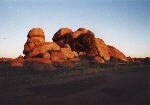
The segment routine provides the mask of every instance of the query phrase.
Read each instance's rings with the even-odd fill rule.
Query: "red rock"
[[[61,63],[59,62],[63,62],[68,58],[61,52],[54,52],[51,54],[51,58],[52,62],[56,62]]]
[[[101,63],[105,63],[105,62],[101,57],[97,56],[95,56],[94,59],[96,62]]]
[[[87,32],[89,31],[84,28],[80,28],[72,34],[72,38],[76,38],[82,34],[89,33]]]
[[[40,28],[34,28],[30,30],[28,34],[28,38],[35,37],[43,37],[45,40],[45,36],[43,30]]]
[[[19,57],[15,59],[11,62],[11,66],[13,67],[17,66],[21,67],[19,66],[23,66],[23,64],[24,60],[22,56],[19,56]]]
[[[75,31],[72,35],[72,37],[73,39],[79,37],[80,35],[84,33],[85,32],[79,31]]]
[[[86,52],[79,52],[79,56],[85,56],[86,54]]]
[[[74,55],[74,57],[78,57],[79,56],[77,52],[73,51]]]
[[[129,56],[128,58],[127,56],[128,61],[135,62],[135,60]]]
[[[83,33],[87,33],[89,31],[84,28],[80,28],[76,31],[82,31]]]
[[[41,37],[30,37],[32,38],[28,38],[27,42],[30,43],[34,44],[36,46],[40,45],[44,43],[45,43],[45,39]]]
[[[67,48],[71,49],[70,45],[68,44],[64,44],[63,48]]]
[[[34,28],[30,30],[27,36],[28,36],[27,42],[25,43],[24,47],[24,51],[22,52],[26,55],[24,56],[28,56],[28,54],[30,51],[38,46],[39,46],[45,43],[45,36],[43,30],[39,28]]]
[[[99,38],[95,38],[95,46],[96,44],[97,51],[99,55],[99,56],[104,58],[104,60],[109,61],[110,60],[110,56],[108,51],[108,47],[107,46],[103,40]]]
[[[31,44],[25,44],[24,47],[24,53],[27,52],[28,52],[36,47],[35,46],[33,43],[29,43]]]
[[[71,34],[72,32],[72,30],[68,28],[62,28],[60,29],[54,34],[53,38],[52,38],[54,42],[56,42],[60,40],[61,39],[67,39],[68,34]],[[67,36],[66,37],[66,35],[67,35]]]
[[[60,52],[54,52],[51,54],[51,58],[52,62],[60,62],[58,63],[64,62],[69,59],[70,59],[74,58],[75,54],[74,56],[74,52],[70,51],[72,50],[68,48],[62,48],[61,47]]]
[[[66,56],[64,57],[70,58],[74,58],[74,56],[75,56],[73,51],[69,48],[62,48],[61,47],[60,52],[64,53],[62,54]]]
[[[111,46],[108,45],[108,51],[110,56],[116,58],[117,58],[124,61],[128,61],[127,57],[121,52],[117,49],[115,47]]]
[[[42,58],[45,58],[50,59],[50,54],[48,52],[44,52],[46,53],[43,53]]]
[[[32,57],[37,55],[41,53],[44,53],[50,51],[56,51],[60,50],[60,46],[59,46],[54,42],[45,42],[44,44],[35,48],[30,52],[29,51],[29,56],[27,57]]]

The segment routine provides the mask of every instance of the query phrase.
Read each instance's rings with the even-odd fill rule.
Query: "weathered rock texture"
[[[54,42],[46,42],[42,44],[43,45],[38,46],[35,48],[30,52],[29,53],[29,57],[36,57],[37,59],[36,55],[41,54],[45,55],[43,54],[46,53],[47,53],[51,51],[51,52],[54,51],[59,51],[60,50],[60,46],[59,46]],[[43,58],[43,57],[42,56],[42,58]]]
[[[124,61],[128,61],[127,57],[121,52],[117,49],[115,47],[111,46],[108,45],[108,51],[110,56],[116,58],[120,59]]]
[[[113,57],[119,59],[123,61],[128,61],[127,57],[121,52],[119,50],[112,46],[106,45],[104,41],[103,40],[99,38],[95,38],[95,36],[93,32],[84,28],[80,28],[76,31],[74,32],[73,33],[71,29],[66,28],[62,28],[55,33],[52,39],[54,41],[52,42],[45,42],[45,36],[43,30],[39,28],[34,28],[30,30],[27,36],[28,37],[27,41],[24,46],[24,50],[23,52],[25,55],[24,60],[25,62],[29,61],[28,62],[36,61],[44,63],[57,63],[71,65],[72,67],[73,63],[73,62],[78,61],[80,60],[80,56],[90,57],[94,59],[93,60],[99,63],[105,63],[105,61],[110,61],[110,58]],[[13,62],[17,62],[17,59],[16,61]]]
[[[108,47],[107,46],[103,40],[99,38],[95,38],[95,44],[97,49],[98,55],[104,59],[104,60],[109,61],[110,60],[110,56],[108,51]]]
[[[72,30],[67,28],[62,28],[56,32],[53,37],[52,40],[58,44],[59,46],[63,47],[65,43],[66,44],[67,44],[71,42],[72,38]]]
[[[30,30],[27,36],[28,37],[27,41],[24,46],[24,51],[22,52],[26,55],[24,56],[28,56],[29,52],[33,50],[35,48],[45,43],[45,36],[43,30],[39,28],[34,28]]]

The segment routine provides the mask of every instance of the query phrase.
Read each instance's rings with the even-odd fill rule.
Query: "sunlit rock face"
[[[103,40],[99,38],[95,38],[95,43],[98,53],[98,54],[101,58],[102,56],[104,60],[109,61],[110,60],[110,56],[108,51],[108,47],[107,46]]]
[[[98,38],[96,38],[93,32],[84,28],[80,28],[74,32],[71,29],[67,28],[62,28],[57,31],[52,38],[53,42],[45,42],[45,36],[44,31],[40,28],[34,28],[30,30],[27,36],[28,39],[27,40],[24,46],[24,50],[23,52],[25,55],[23,60],[21,62],[21,59],[19,57],[21,63],[20,64],[18,63],[18,65],[20,65],[25,61],[30,61],[28,62],[36,61],[44,63],[57,63],[71,65],[71,66],[74,65],[73,62],[76,62],[80,60],[83,56],[93,58],[91,59],[99,63],[105,63],[106,61],[110,61],[110,58],[113,57],[119,59],[123,61],[128,61],[127,57],[121,52],[119,50],[112,46],[106,45],[104,41],[102,39]],[[15,62],[18,62],[20,61],[16,59],[17,60],[13,62],[15,66]]]
[[[33,50],[35,48],[39,46],[40,46],[45,43],[45,36],[43,30],[40,28],[34,28],[30,30],[27,36],[28,37],[27,41],[24,46],[24,51],[22,52],[26,55],[24,56],[28,56],[29,52]]]
[[[108,51],[110,56],[124,61],[128,61],[127,57],[120,51],[114,47],[109,45],[108,46]]]

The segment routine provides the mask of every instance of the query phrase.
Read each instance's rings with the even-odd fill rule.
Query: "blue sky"
[[[24,48],[24,44],[27,39],[27,34],[29,30],[35,27],[39,27],[43,29],[46,37],[46,41],[51,41],[54,34],[59,28],[66,27],[71,29],[74,31],[79,28],[82,27],[86,28],[94,32],[96,37],[102,38],[106,44],[115,46],[117,48],[121,51],[127,56],[138,57],[145,57],[150,56],[150,0],[0,0],[0,57],[16,57],[22,54]]]

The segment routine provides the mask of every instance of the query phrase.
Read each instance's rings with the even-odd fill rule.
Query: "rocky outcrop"
[[[103,58],[105,59],[103,60],[109,61],[110,60],[110,56],[108,51],[108,47],[107,46],[103,40],[99,38],[95,38],[95,43],[97,50],[99,56]]]
[[[40,62],[49,64],[53,64],[56,63],[69,65],[71,66],[75,64],[72,62],[76,62],[85,57],[93,58],[90,60],[93,60],[99,63],[105,63],[105,61],[110,61],[110,58],[113,57],[124,61],[128,61],[128,60],[124,54],[117,49],[115,47],[106,45],[104,41],[103,40],[99,38],[95,38],[95,36],[93,32],[84,28],[80,28],[76,31],[74,32],[73,33],[71,29],[66,28],[62,28],[55,33],[52,39],[54,41],[52,42],[45,42],[45,36],[43,30],[39,28],[34,28],[30,30],[27,36],[27,41],[24,46],[24,49],[23,53],[25,54],[24,61],[27,62]]]
[[[124,61],[128,61],[127,57],[120,51],[114,47],[109,45],[108,46],[108,51],[110,56]]]
[[[60,51],[61,52],[68,58],[74,58],[75,55],[73,51],[69,48],[61,48]]]
[[[40,28],[34,28],[30,30],[27,36],[28,37],[27,41],[24,46],[24,51],[22,52],[26,55],[24,56],[27,56],[29,52],[38,46],[39,46],[45,43],[45,36],[43,30]]]
[[[52,39],[52,40],[58,44],[59,46],[63,47],[65,43],[66,44],[70,43],[70,42],[72,39],[72,30],[67,28],[62,28],[58,30],[54,35]]]
[[[36,37],[40,37],[45,39],[45,35],[43,30],[40,28],[34,28],[30,30],[27,36],[29,38]]]
[[[40,57],[43,58],[44,54],[45,53],[50,53],[55,51],[59,51],[60,50],[60,46],[59,46],[54,42],[45,42],[45,43],[35,48],[30,52],[29,52],[28,56],[29,55],[28,57],[32,57],[35,58],[33,57],[38,58],[36,57],[38,54],[42,54],[43,56]],[[47,54],[47,55],[48,55],[49,54]]]
[[[73,39],[78,37],[82,34],[88,33],[86,32],[88,31],[84,28],[79,28],[78,30],[72,33],[72,37]]]
[[[24,60],[22,56],[21,55],[15,59],[12,60],[11,65],[13,67],[17,67],[15,66],[19,67],[23,66],[23,64]]]

